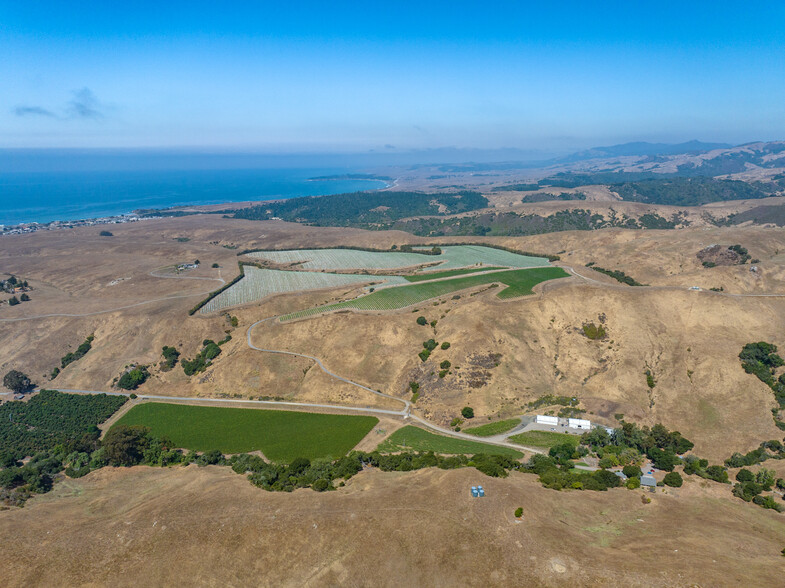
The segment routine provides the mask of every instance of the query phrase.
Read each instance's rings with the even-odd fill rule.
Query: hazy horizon
[[[131,7],[101,4],[81,11],[57,2],[24,3],[0,1],[0,45],[5,59],[1,60],[0,139],[1,148],[114,148],[234,150],[273,153],[389,153],[438,149],[519,149],[552,154],[633,141],[679,143],[693,139],[734,144],[785,137],[785,53],[780,28],[785,12],[784,5],[712,3],[666,4],[642,7],[619,3],[561,3],[558,7],[528,6],[507,1],[481,11],[474,3],[399,3],[387,6],[333,5],[311,2],[274,6],[240,2],[227,9],[207,2],[136,3]]]

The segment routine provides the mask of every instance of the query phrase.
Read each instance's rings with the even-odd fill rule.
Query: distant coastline
[[[343,174],[320,176],[310,178],[307,180],[312,182],[327,181],[350,180],[368,180],[383,181],[387,183],[388,188],[394,180],[394,178],[387,176],[373,174],[353,173],[354,174],[349,173]]]
[[[230,170],[180,170],[12,173],[0,174],[0,192],[6,197],[0,209],[0,234],[7,235],[87,225],[133,222],[143,217],[139,211],[160,211],[187,207],[224,206],[245,202],[265,202],[305,196],[317,196],[360,191],[382,190],[390,187],[391,182],[371,174],[338,173],[332,174],[319,173],[333,170],[319,169],[276,169]]]

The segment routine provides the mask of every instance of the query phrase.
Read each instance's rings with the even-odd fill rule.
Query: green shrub
[[[742,468],[736,475],[736,480],[739,482],[743,482],[754,481],[755,475],[749,470]]]
[[[430,352],[434,350],[438,345],[438,344],[434,339],[430,339],[424,342],[423,343],[423,347]]]
[[[450,343],[445,341],[441,344],[441,348],[442,350],[446,350],[450,348],[451,344]]]
[[[640,467],[636,465],[625,465],[622,470],[625,476],[629,477],[627,478],[639,477],[643,474]]]
[[[446,370],[450,368],[451,366],[451,362],[448,360],[444,360],[440,363],[440,367],[442,370]]]
[[[778,512],[783,512],[783,507],[775,501],[772,496],[762,496],[758,495],[752,499],[753,503],[767,509],[772,509]]]
[[[64,368],[68,365],[82,358],[91,348],[91,344],[94,339],[94,335],[90,334],[83,343],[81,343],[75,352],[70,352],[61,358],[61,368]]]
[[[724,467],[717,465],[713,465],[706,468],[706,477],[720,483],[729,483],[728,473]]]
[[[671,487],[681,487],[683,483],[683,480],[681,476],[678,472],[670,472],[665,475],[663,482],[664,484]]]
[[[164,359],[162,367],[166,370],[172,369],[175,366],[179,359],[180,353],[176,348],[167,346],[162,347],[162,355]]]
[[[641,483],[639,477],[629,477],[625,484],[628,489],[635,489],[640,488]]]
[[[474,412],[472,408],[467,406],[461,410],[461,415],[466,419],[470,419],[474,417]]]
[[[321,492],[325,491],[329,488],[330,484],[327,479],[321,478],[317,480],[311,485],[314,491]]]
[[[148,379],[149,374],[147,366],[138,366],[122,374],[117,383],[118,387],[125,390],[135,390]]]
[[[428,323],[427,319],[423,316],[419,316],[416,320],[417,324],[423,326],[427,325]]]
[[[517,518],[521,518],[523,514],[523,510],[522,507],[519,507],[515,510],[514,515]]]
[[[619,465],[618,459],[614,454],[610,454],[602,457],[599,461],[598,466],[603,469],[611,468]]]
[[[193,360],[180,360],[186,375],[190,376],[203,371],[211,364],[212,359],[218,356],[221,352],[220,346],[211,339],[205,339],[203,342],[203,348]]]
[[[3,379],[3,385],[8,389],[14,392],[19,393],[25,392],[34,387],[28,375],[18,370],[11,370],[6,373]]]
[[[588,338],[592,340],[597,340],[602,339],[606,337],[606,331],[603,325],[596,326],[592,321],[592,323],[583,324],[583,329],[584,335]]]

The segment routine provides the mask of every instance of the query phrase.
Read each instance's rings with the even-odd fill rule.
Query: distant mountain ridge
[[[557,163],[570,163],[589,159],[631,156],[662,156],[705,152],[717,149],[731,149],[733,145],[725,143],[708,143],[695,140],[676,144],[639,142],[632,142],[616,145],[593,148],[575,153],[563,158],[556,159]]]

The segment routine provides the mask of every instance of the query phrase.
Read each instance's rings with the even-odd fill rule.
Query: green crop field
[[[480,267],[441,271],[429,272],[412,275],[403,276],[408,282],[419,282],[429,280],[452,277],[462,275],[488,271],[506,269],[501,267],[484,267]]]
[[[338,458],[350,451],[378,422],[378,418],[367,416],[353,416],[270,410],[198,406],[160,403],[146,403],[134,407],[114,425],[142,425],[150,428],[153,435],[169,438],[176,447],[201,451],[217,449],[226,454],[249,452],[259,450],[271,461],[288,462],[298,457],[313,458]]]
[[[431,451],[442,454],[475,454],[479,453],[507,455],[516,459],[523,457],[522,453],[514,449],[439,435],[414,426],[408,425],[396,431],[392,434],[378,446],[377,451],[388,453],[411,450],[420,451]]]
[[[496,435],[506,432],[521,424],[521,420],[517,418],[514,418],[469,428],[463,429],[463,432],[474,435],[484,437]]]
[[[539,267],[538,268],[522,269],[472,275],[439,281],[381,288],[370,294],[356,299],[309,309],[282,316],[280,320],[288,320],[310,316],[329,311],[345,309],[368,310],[393,310],[402,308],[444,295],[468,288],[494,283],[500,283],[508,286],[496,295],[500,298],[507,299],[531,294],[533,286],[544,281],[569,276],[561,267]]]
[[[540,448],[549,448],[556,445],[567,443],[577,446],[580,439],[580,435],[574,435],[545,431],[533,430],[509,437],[507,441],[522,445]]]

